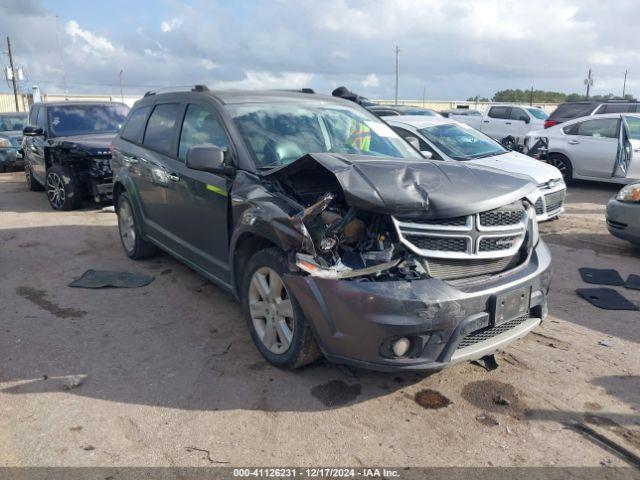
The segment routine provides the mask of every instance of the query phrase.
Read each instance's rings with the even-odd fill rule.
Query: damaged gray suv
[[[114,197],[122,246],[132,259],[148,258],[161,248],[240,299],[250,334],[263,357],[278,367],[296,368],[324,356],[331,361],[379,370],[438,369],[455,362],[482,358],[526,335],[546,318],[551,256],[538,234],[534,205],[536,185],[530,178],[457,162],[426,160],[376,116],[350,102],[305,91],[213,92],[201,85],[187,91],[147,94],[132,109],[113,146]]]

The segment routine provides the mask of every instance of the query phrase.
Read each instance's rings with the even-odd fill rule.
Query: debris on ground
[[[507,406],[511,404],[511,403],[508,399],[504,397],[500,394],[497,395],[493,397],[493,402],[498,405]]]
[[[579,295],[593,305],[599,308],[607,310],[626,310],[637,311],[638,307],[618,292],[615,290],[608,288],[589,288],[587,289],[578,289],[576,290]]]
[[[69,287],[94,289],[107,287],[122,288],[137,288],[145,286],[154,281],[155,277],[148,275],[127,272],[109,271],[95,270],[89,269],[83,275],[69,284]]]
[[[95,450],[95,447],[93,445],[89,444],[86,444],[81,447],[81,448],[86,451],[91,451]]]
[[[63,384],[62,387],[65,390],[70,390],[79,387],[83,382],[85,377],[83,376],[77,375],[79,376],[72,376],[68,378],[67,379]]]
[[[586,283],[595,284],[617,286],[622,286],[625,282],[617,271],[613,269],[580,268],[579,271],[581,277]]]
[[[115,213],[115,206],[111,205],[110,206],[106,206],[101,209],[100,212],[109,213]]]
[[[204,453],[204,454],[201,458],[206,460],[210,463],[224,464],[228,464],[230,462],[226,461],[216,460],[212,459],[211,455],[209,450],[188,446],[190,447],[185,447],[185,450],[190,453],[195,452]]]
[[[232,345],[232,342],[230,342],[225,348],[218,352],[215,352],[211,355],[214,356],[222,356],[228,353]]]
[[[499,425],[499,421],[493,416],[487,413],[478,414],[475,418],[478,422],[486,426],[497,426]]]
[[[429,389],[421,390],[415,394],[414,399],[416,403],[426,409],[438,409],[446,407],[450,405],[451,401],[446,397],[437,391]]]
[[[499,366],[495,357],[495,355],[488,355],[478,360],[472,362],[472,363],[480,366],[488,372],[492,371],[498,368]]]

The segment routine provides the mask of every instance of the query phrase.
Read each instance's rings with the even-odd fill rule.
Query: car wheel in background
[[[280,368],[295,369],[311,363],[319,358],[321,354],[314,338],[312,330],[296,300],[288,291],[283,281],[284,274],[288,271],[287,260],[283,252],[277,248],[270,248],[256,252],[247,265],[241,291],[243,310],[252,338],[261,354],[271,363]]]
[[[551,154],[548,158],[547,163],[557,168],[561,173],[566,184],[572,180],[572,167],[571,163],[569,159],[563,155],[557,154]]]
[[[140,228],[137,221],[129,198],[127,193],[124,192],[119,195],[116,207],[116,211],[118,220],[118,226],[121,242],[128,257],[135,260],[140,260],[154,256],[157,252],[157,247],[153,244],[143,239]]]
[[[30,191],[42,191],[43,189],[42,185],[35,180],[31,168],[26,162],[24,167],[27,186]]]
[[[50,205],[55,210],[62,210],[66,211],[73,210],[79,207],[81,199],[81,191],[76,178],[72,171],[64,166],[55,165],[47,170],[45,188]]]

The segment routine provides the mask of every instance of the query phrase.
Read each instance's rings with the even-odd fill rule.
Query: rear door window
[[[611,104],[607,104],[602,106],[597,112],[598,114],[611,113],[623,113],[632,112],[636,109],[634,104],[619,104],[613,103]]]
[[[566,134],[571,135],[604,138],[617,138],[619,119],[617,118],[607,118],[603,119],[596,119],[579,122],[563,129]]]
[[[178,114],[180,110],[180,104],[176,103],[156,105],[148,121],[144,137],[144,145],[152,149],[168,155],[174,155],[173,146],[175,128],[177,121]]]
[[[188,106],[183,123],[180,138],[178,155],[181,160],[185,160],[188,149],[192,146],[206,144],[212,144],[222,149],[228,148],[229,144],[227,136],[223,128],[215,114],[197,105],[192,104]]]
[[[488,114],[489,117],[497,119],[509,119],[510,112],[511,108],[510,107],[496,106],[495,107],[491,107]]]
[[[151,110],[151,106],[137,108],[130,114],[128,119],[122,130],[121,138],[135,142],[139,142],[142,136],[148,115]]]
[[[510,115],[510,119],[520,121],[525,121],[529,120],[529,117],[522,108],[518,108],[514,107],[511,110]]]

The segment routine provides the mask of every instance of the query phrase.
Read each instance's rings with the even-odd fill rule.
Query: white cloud
[[[161,24],[161,31],[165,33],[167,33],[175,30],[179,28],[183,25],[184,21],[184,19],[180,18],[172,18],[172,19],[165,21],[164,20]]]
[[[313,79],[313,75],[308,73],[298,72],[284,72],[277,74],[265,71],[257,71],[249,70],[245,72],[245,76],[242,80],[221,81],[216,84],[214,88],[229,89],[291,89],[308,87],[311,83]]]
[[[380,85],[379,79],[377,75],[372,73],[367,76],[361,83],[365,88],[376,87]]]
[[[200,59],[198,63],[204,68],[207,70],[211,70],[217,68],[217,64],[208,59]]]
[[[76,21],[71,20],[66,23],[65,28],[65,32],[72,38],[73,42],[81,41],[81,47],[87,53],[92,52],[100,54],[110,54],[116,52],[116,47],[104,37],[95,34],[87,30],[83,30]]]

